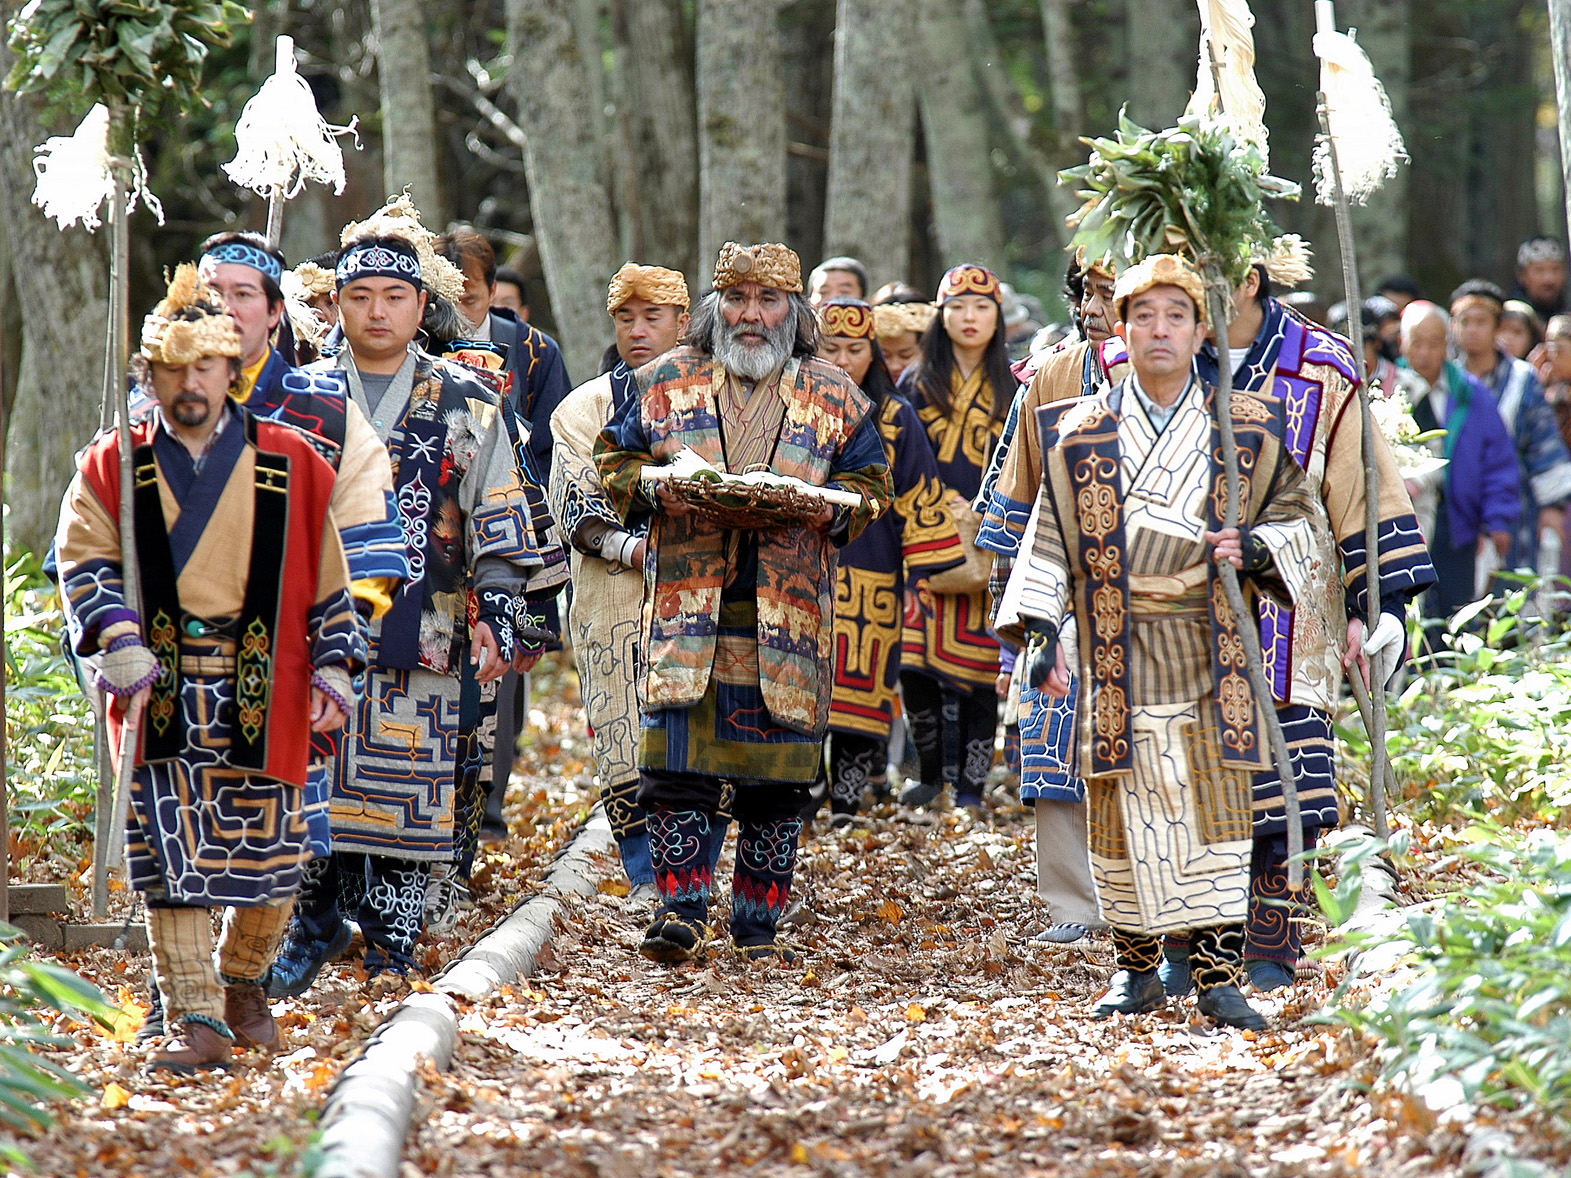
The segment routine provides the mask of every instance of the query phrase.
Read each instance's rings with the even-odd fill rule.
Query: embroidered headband
[[[876,340],[875,309],[862,300],[841,297],[824,301],[817,308],[822,334],[826,336],[855,339]]]
[[[175,367],[181,367],[211,356],[239,358],[243,351],[239,331],[221,296],[202,279],[197,266],[183,262],[168,285],[166,296],[144,320],[140,352],[148,361]]]
[[[1116,279],[1116,269],[1110,253],[1104,255],[1097,259],[1088,261],[1084,246],[1076,247],[1074,255],[1074,262],[1077,269],[1082,275],[1093,272],[1098,273],[1110,279]]]
[[[803,287],[800,260],[796,253],[783,244],[771,243],[743,246],[735,242],[726,242],[720,251],[713,274],[712,288],[722,290],[749,281],[789,293],[802,293]]]
[[[336,282],[339,289],[356,280],[373,277],[386,277],[408,282],[418,291],[424,289],[420,261],[414,247],[408,243],[374,241],[346,248],[336,267]]]
[[[202,255],[199,264],[201,277],[211,278],[216,265],[224,263],[240,264],[255,269],[271,279],[275,285],[280,284],[284,267],[278,259],[261,249],[242,241],[234,240],[217,245]]]
[[[362,222],[348,224],[340,234],[340,245],[348,249],[356,242],[375,237],[396,238],[408,243],[418,261],[419,284],[434,295],[447,300],[457,306],[462,300],[464,293],[464,276],[461,270],[435,250],[436,235],[422,225],[419,212],[406,191]],[[403,274],[394,275],[409,281]]]
[[[1517,252],[1516,264],[1519,269],[1537,262],[1550,261],[1561,262],[1566,261],[1567,256],[1565,247],[1557,238],[1542,236],[1529,239],[1521,243]]]
[[[640,297],[653,304],[677,306],[685,310],[690,309],[690,297],[685,277],[681,272],[656,266],[642,266],[628,261],[614,275],[608,287],[607,300],[607,312],[612,315],[632,297]]]
[[[1158,286],[1169,285],[1179,287],[1195,303],[1197,318],[1203,324],[1206,320],[1206,291],[1200,278],[1181,256],[1170,254],[1149,255],[1145,260],[1121,274],[1116,283],[1113,300],[1115,309],[1120,319],[1125,319],[1125,312],[1128,302],[1138,295]]]
[[[924,302],[900,303],[877,304],[873,309],[876,334],[879,339],[889,339],[908,333],[922,334],[937,316],[938,310],[933,304]]]
[[[945,273],[938,289],[936,301],[940,307],[950,299],[966,295],[981,295],[1000,302],[1002,298],[999,279],[989,270],[979,265],[967,264],[954,267]]]

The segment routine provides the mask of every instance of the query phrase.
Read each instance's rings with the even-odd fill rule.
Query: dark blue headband
[[[338,289],[353,281],[369,277],[386,277],[408,282],[418,290],[424,289],[419,259],[413,247],[401,242],[370,242],[346,248],[336,266],[336,282]]]
[[[281,283],[283,264],[276,258],[259,248],[241,241],[229,241],[213,247],[202,256],[200,269],[205,273],[210,263],[231,263],[245,265],[267,275],[276,286]]]

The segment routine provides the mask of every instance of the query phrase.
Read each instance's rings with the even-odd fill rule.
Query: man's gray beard
[[[729,372],[748,380],[760,381],[780,370],[791,357],[795,330],[794,317],[789,315],[775,328],[739,324],[733,328],[721,320],[715,334],[715,360]],[[741,342],[739,337],[745,331],[762,333],[766,339],[762,344],[748,345]]]

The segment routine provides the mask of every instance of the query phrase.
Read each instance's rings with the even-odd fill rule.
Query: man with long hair
[[[842,371],[816,358],[819,327],[803,293],[799,258],[786,246],[725,244],[714,267],[713,292],[699,302],[683,345],[637,371],[637,390],[601,434],[595,453],[600,482],[626,526],[649,520],[638,800],[648,811],[651,850],[660,905],[639,951],[655,961],[684,961],[700,955],[707,939],[715,818],[724,782],[736,785],[732,814],[739,828],[730,931],[733,948],[747,960],[789,956],[775,941],[777,922],[787,905],[808,789],[817,775],[829,713],[836,550],[861,533],[890,501],[889,472],[869,402]],[[641,477],[646,467],[670,460],[685,449],[733,474],[757,468],[855,494],[856,506],[829,506],[796,526],[756,530],[730,529],[700,514],[662,484],[653,492]]]

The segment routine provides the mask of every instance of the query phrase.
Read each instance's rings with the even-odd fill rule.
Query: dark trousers
[[[917,751],[923,785],[951,784],[960,805],[980,802],[993,761],[998,717],[997,695],[990,686],[965,692],[946,687],[927,675],[915,672],[902,672],[900,679],[908,727]]]

